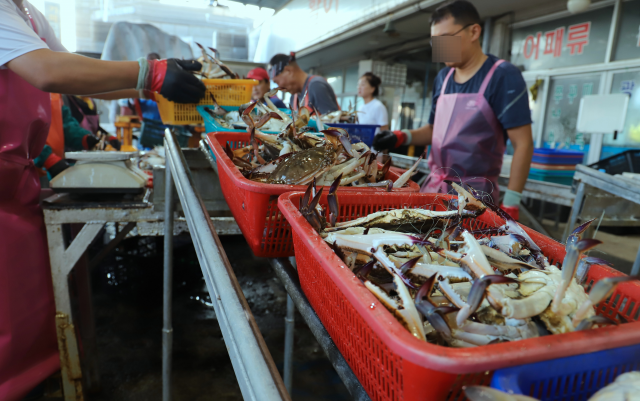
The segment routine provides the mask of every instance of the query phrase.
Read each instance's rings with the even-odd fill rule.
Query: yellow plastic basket
[[[164,124],[180,125],[195,124],[203,123],[203,119],[196,109],[196,105],[213,105],[213,97],[220,106],[239,106],[250,101],[251,97],[252,87],[258,84],[258,80],[242,79],[206,79],[202,80],[207,89],[204,97],[198,104],[183,104],[175,103],[166,99],[157,93],[156,98],[161,119]]]

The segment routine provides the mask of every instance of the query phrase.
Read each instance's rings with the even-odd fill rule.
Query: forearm
[[[514,144],[514,154],[512,160],[508,189],[518,192],[522,192],[525,186],[529,172],[534,148],[532,142],[528,143],[524,143]]]
[[[407,145],[422,146],[427,146],[431,145],[433,132],[433,127],[430,123],[417,129],[410,130],[412,138],[411,142]]]
[[[134,89],[126,89],[110,92],[90,95],[90,97],[97,99],[106,100],[130,99],[133,98],[140,98],[140,94],[138,90]]]
[[[99,60],[70,53],[52,51],[48,49],[40,49],[20,56],[7,63],[8,68],[20,76],[35,87],[43,91],[79,95],[86,95],[118,91],[124,89],[135,89],[138,80],[139,64],[134,61],[109,61]]]

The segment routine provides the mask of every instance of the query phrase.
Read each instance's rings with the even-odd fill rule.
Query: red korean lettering
[[[549,31],[544,34],[545,38],[545,46],[543,54],[545,55],[554,53],[554,48],[556,31]]]
[[[555,37],[554,53],[553,56],[554,58],[562,56],[561,55],[562,49],[562,45],[565,29],[564,27],[556,28]]]
[[[589,44],[589,37],[591,21],[583,23],[569,26],[568,30],[567,47],[570,48],[570,55],[582,54],[585,46]]]
[[[542,33],[538,32],[535,37],[531,35],[527,36],[525,40],[523,50],[523,54],[526,59],[530,59],[533,55],[536,60],[538,59],[540,41]],[[535,56],[534,54],[535,51]]]

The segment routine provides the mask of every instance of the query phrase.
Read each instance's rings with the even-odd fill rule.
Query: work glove
[[[202,70],[202,66],[200,62],[193,60],[165,59],[163,60],[148,60],[141,58],[139,61],[141,68],[136,89],[158,93],[167,99],[179,103],[196,103],[204,97],[206,89],[205,85],[191,73]],[[144,63],[148,63],[145,69]]]
[[[92,135],[86,135],[83,139],[83,144],[86,150],[105,150],[102,148],[96,148],[99,143],[100,143],[100,139]],[[121,149],[121,144],[117,137],[109,135],[105,138],[105,142],[112,146],[114,149],[119,150]]]
[[[108,136],[106,140],[108,144],[112,146],[115,149],[119,151],[121,148],[121,144],[117,137],[113,136]]]
[[[514,220],[519,221],[519,207],[522,196],[522,193],[515,191],[507,189],[501,207],[501,209],[511,216]]]
[[[401,146],[410,144],[411,140],[411,134],[409,130],[406,129],[402,130],[395,130],[397,131],[384,130],[375,136],[372,143],[372,147],[377,151],[390,150]]]
[[[46,169],[50,175],[52,179],[63,171],[70,167],[70,165],[63,159],[61,159],[53,165],[50,167]]]

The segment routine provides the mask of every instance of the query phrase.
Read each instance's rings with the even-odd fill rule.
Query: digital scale
[[[50,181],[50,186],[56,193],[72,193],[95,194],[99,193],[112,194],[123,194],[140,193],[145,189],[148,179],[148,175],[138,168],[132,159],[139,157],[139,152],[89,151],[91,152],[65,152],[65,159],[78,161],[75,165],[70,167],[59,174]]]

